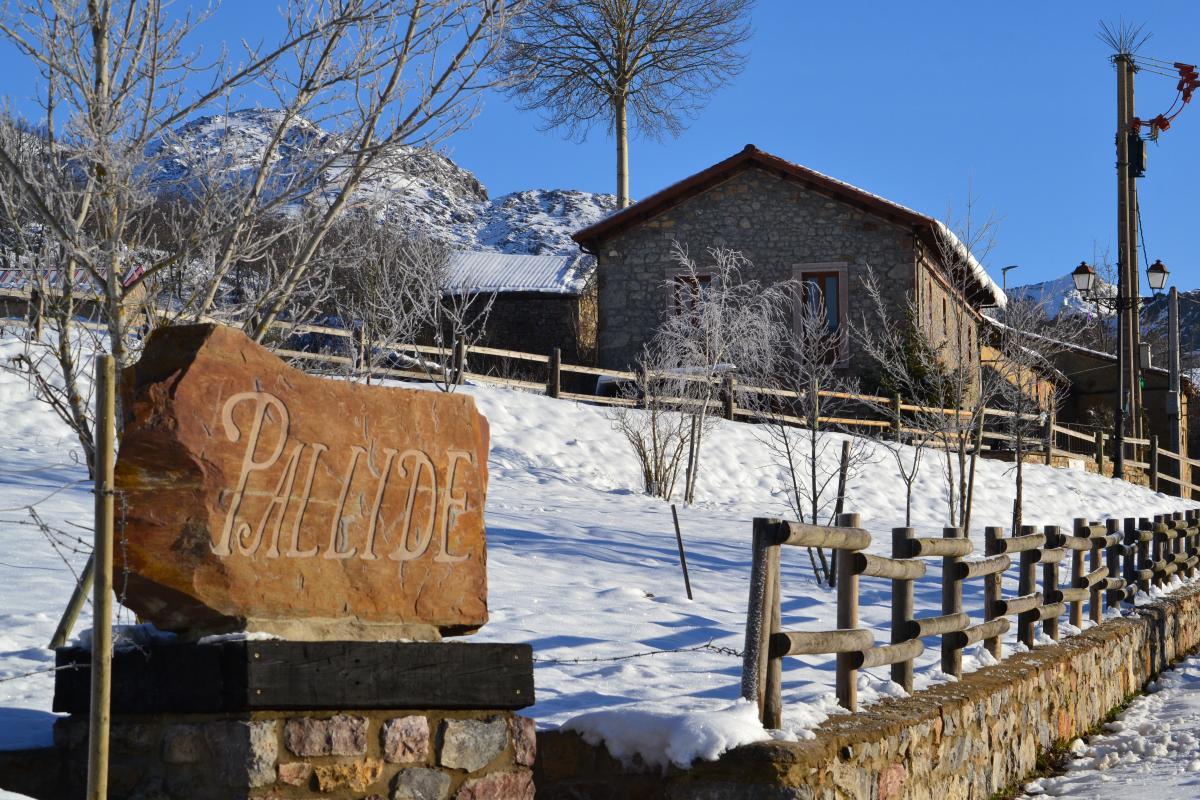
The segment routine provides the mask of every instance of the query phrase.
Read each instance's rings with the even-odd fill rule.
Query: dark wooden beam
[[[135,649],[120,649],[113,656],[112,713],[204,713],[281,710],[400,709],[519,709],[533,704],[532,650],[530,645],[402,642],[301,642],[274,640],[197,644],[166,642]],[[78,648],[63,648],[57,654],[58,670],[53,709],[59,712],[86,713],[88,709],[89,653]]]

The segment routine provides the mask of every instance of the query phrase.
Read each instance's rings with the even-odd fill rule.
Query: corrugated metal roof
[[[581,293],[595,268],[595,258],[585,254],[557,255],[524,255],[479,251],[460,251],[452,254],[449,266],[449,276],[445,288],[446,292],[536,292],[577,295]]]
[[[52,291],[59,291],[65,283],[65,272],[55,269],[38,270],[42,273],[39,281],[35,281],[29,270],[23,269],[0,269],[0,290],[18,291],[27,292],[39,284]],[[75,291],[95,292],[96,288],[90,274],[82,269],[78,269],[75,274]]]

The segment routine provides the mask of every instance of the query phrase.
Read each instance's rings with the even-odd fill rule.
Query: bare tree
[[[637,379],[620,385],[617,396],[620,403],[609,411],[609,418],[614,428],[626,439],[638,460],[646,493],[669,501],[673,495],[685,454],[695,434],[695,426],[692,415],[682,412],[697,384],[677,368],[679,354],[669,349],[669,345],[655,339],[644,346],[637,368]]]
[[[1089,322],[1080,315],[1059,315],[1052,320],[1036,301],[1011,302],[1005,310],[1002,323],[996,322],[999,356],[993,367],[998,376],[1001,402],[1012,415],[1005,418],[1014,456],[1014,484],[1013,531],[1020,531],[1023,517],[1024,462],[1031,451],[1043,452],[1050,443],[1046,436],[1046,427],[1065,398],[1069,387],[1069,380],[1054,367],[1054,359],[1082,336]]]
[[[439,289],[440,300],[426,305],[424,328],[431,333],[434,344],[438,349],[432,358],[423,357],[420,362],[427,375],[442,391],[451,392],[463,382],[463,376],[468,369],[467,357],[470,347],[485,338],[489,316],[497,294],[493,291],[468,289]]]
[[[28,198],[10,175],[0,169],[0,268],[22,277],[27,290],[26,327],[20,331],[21,352],[0,365],[4,369],[20,374],[32,387],[37,397],[47,404],[77,435],[90,475],[94,470],[95,459],[90,400],[90,381],[81,380],[81,371],[86,369],[89,354],[103,348],[102,337],[96,330],[97,308],[97,288],[89,275],[78,269],[72,260],[64,257],[56,239],[46,236],[44,227],[29,222],[33,216]],[[36,135],[8,124],[0,124],[0,143],[24,163],[33,162],[41,148]]]
[[[922,341],[917,344],[917,352],[926,357],[926,387],[932,390],[927,398],[952,407],[954,411],[921,412],[923,423],[939,434],[936,440],[946,454],[943,469],[949,499],[948,506],[950,524],[962,527],[969,534],[976,470],[988,408],[996,399],[1000,390],[995,373],[982,369],[982,317],[973,300],[985,275],[981,262],[993,250],[996,221],[993,216],[976,223],[973,197],[968,193],[966,212],[957,233],[941,223],[936,228],[936,256],[934,266],[948,296],[943,304],[940,335],[932,318],[934,310],[931,297],[925,326],[917,325]],[[918,313],[917,305],[912,305],[910,313]]]
[[[930,393],[928,382],[930,367],[937,373],[938,362],[912,318],[911,305],[905,308],[905,319],[898,319],[891,311],[873,271],[868,267],[864,286],[867,310],[860,321],[852,326],[853,340],[866,356],[880,368],[882,386],[895,398],[890,406],[880,403],[875,407],[878,413],[891,417],[893,421],[892,435],[882,435],[877,443],[889,452],[896,464],[897,473],[905,487],[905,526],[911,525],[913,491],[926,450],[938,440],[944,415],[937,414],[931,422],[938,427],[931,429],[925,425],[928,407],[923,405]],[[918,405],[908,405],[910,412],[903,411],[903,399],[917,399]],[[935,392],[940,378],[935,378]]]
[[[616,142],[616,174],[618,209],[628,205],[628,136],[630,115],[640,133],[658,139],[666,135],[676,136],[705,103],[707,95],[729,82],[743,68],[746,59],[740,50],[750,36],[748,19],[754,0],[555,0],[531,5],[511,28],[500,68],[514,79],[508,90],[523,109],[541,109],[548,128],[565,128],[569,135],[582,140],[594,124],[601,123],[613,131]]]
[[[379,367],[400,360],[401,366],[410,366],[399,354],[399,345],[415,343],[435,314],[435,307],[442,302],[442,289],[446,281],[448,250],[444,245],[427,239],[407,236],[366,216],[358,216],[338,230],[341,286],[337,294],[336,309],[343,323],[355,332],[354,373],[369,382]],[[420,363],[428,363],[427,358],[414,358]]]
[[[825,302],[816,288],[793,284],[793,326],[783,339],[781,357],[772,361],[763,375],[752,376],[756,383],[770,391],[746,397],[759,424],[754,428],[787,481],[783,493],[795,518],[815,524],[832,524],[835,515],[831,508],[839,499],[835,490],[842,476],[841,441],[829,434],[844,429],[838,421],[848,418],[862,405],[848,396],[858,393],[858,383],[837,367],[848,343],[847,330],[829,330]],[[844,477],[850,481],[873,457],[867,439],[856,436],[848,439]],[[833,584],[834,574],[821,549],[808,549],[815,578]]]
[[[34,123],[42,150],[33,157],[0,143],[0,168],[26,198],[34,222],[44,227],[68,267],[86,273],[100,286],[109,347],[120,363],[129,361],[131,298],[155,280],[185,265],[203,263],[208,275],[185,304],[196,317],[209,313],[229,272],[271,251],[283,254],[242,324],[260,342],[309,279],[330,230],[372,179],[406,159],[415,147],[435,142],[468,122],[515,0],[437,0],[399,3],[388,0],[292,0],[286,5],[284,33],[275,44],[247,48],[239,59],[201,59],[193,44],[208,17],[170,12],[160,0],[69,1],[26,0],[9,4],[0,18],[0,35],[41,70],[42,117]],[[268,139],[257,153],[240,153],[225,135],[211,153],[206,140],[196,152],[175,133],[180,124],[202,113],[219,113],[250,83],[267,86],[277,97],[279,109],[261,115]],[[162,214],[164,196],[181,212]],[[318,136],[316,122],[332,132]],[[208,121],[219,128],[222,116]]]
[[[719,400],[724,376],[733,374],[762,375],[779,359],[781,338],[786,330],[786,314],[793,296],[789,283],[765,286],[757,281],[743,279],[743,272],[753,266],[740,252],[725,248],[709,248],[709,262],[700,264],[689,256],[686,247],[675,241],[671,254],[678,271],[665,285],[673,301],[654,336],[657,352],[672,356],[677,363],[665,365],[685,375],[689,383],[686,410],[692,420],[685,485],[685,502],[693,502],[705,431]]]

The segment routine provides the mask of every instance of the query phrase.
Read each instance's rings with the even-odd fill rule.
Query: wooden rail
[[[371,376],[461,384],[467,380],[545,394],[551,397],[604,406],[635,407],[641,402],[638,398],[562,391],[562,375],[594,376],[616,382],[635,382],[640,377],[635,372],[564,363],[557,348],[546,354],[468,344],[461,338],[451,347],[363,338],[358,331],[330,326],[279,321],[270,326],[280,339],[272,345],[279,356],[310,365],[325,363],[340,371],[367,374],[365,348],[411,357],[434,356],[445,363],[426,365],[425,370],[375,366],[369,370]],[[982,419],[1010,420],[1019,416],[1029,422],[1041,421],[1042,433],[1029,432],[1027,453],[1041,455],[1049,465],[1056,458],[1093,458],[1101,475],[1112,458],[1113,436],[1098,429],[1086,432],[1058,423],[1053,415],[1021,414],[1005,409],[984,408]],[[849,429],[894,430],[897,436],[929,437],[932,432],[905,422],[904,413],[968,417],[971,412],[959,409],[927,407],[906,402],[897,397],[822,391],[820,397],[847,400],[860,404],[862,409],[837,417],[821,416],[818,424]],[[754,422],[770,421],[800,427],[808,426],[805,419],[782,410],[763,410],[755,402],[746,407],[746,397],[774,398],[782,402],[804,398],[806,393],[737,383],[733,375],[710,376],[669,373],[666,377],[691,383],[715,381],[716,411],[727,419]],[[1200,467],[1200,460],[1161,448],[1155,438],[1124,437],[1125,465],[1145,472],[1152,490],[1165,490],[1187,499],[1200,497],[1200,484],[1193,482],[1193,469]],[[531,379],[471,370],[472,356],[524,364],[537,371]],[[345,340],[341,346],[353,355],[318,352],[294,345],[295,335],[325,336]],[[1012,434],[985,429],[980,433],[984,442],[1008,444],[1017,441]],[[101,324],[78,319],[77,325],[102,332],[107,328]],[[679,407],[695,407],[693,400],[678,398]],[[1170,472],[1159,468],[1162,458],[1172,463]],[[11,319],[8,324],[27,324],[27,320]],[[221,319],[205,317],[206,321],[222,323]]]
[[[835,658],[835,686],[838,703],[852,712],[857,709],[857,670],[889,665],[892,680],[911,693],[914,661],[924,653],[927,638],[939,638],[941,670],[961,678],[963,648],[979,643],[998,660],[1003,656],[1001,639],[1016,618],[1017,640],[1031,650],[1038,642],[1037,627],[1054,642],[1059,639],[1059,618],[1068,616],[1073,626],[1081,628],[1084,603],[1092,623],[1102,624],[1104,608],[1114,608],[1165,584],[1172,575],[1193,576],[1200,570],[1200,514],[1199,510],[1158,515],[1150,519],[1075,520],[1070,536],[1057,527],[1023,526],[1017,535],[1004,537],[1002,527],[985,528],[985,555],[972,559],[973,547],[960,528],[946,527],[941,538],[919,538],[912,528],[893,528],[890,558],[865,552],[872,544],[872,536],[861,528],[858,514],[841,514],[834,528],[758,517],[753,524],[753,553],[742,679],[742,696],[757,703],[764,726],[778,729],[782,716],[782,660],[787,657],[829,655]],[[836,629],[817,631],[781,630],[780,550],[784,546],[834,548],[837,572]],[[891,583],[891,629],[888,644],[877,644],[874,632],[859,626],[859,579],[886,579]],[[941,558],[941,614],[921,616],[914,615],[914,582],[927,574],[924,558]],[[982,621],[976,622],[963,606],[963,581],[984,580]],[[1013,565],[1017,556],[1018,593],[1005,598],[1000,579]],[[1071,582],[1060,586],[1059,565],[1071,559]]]

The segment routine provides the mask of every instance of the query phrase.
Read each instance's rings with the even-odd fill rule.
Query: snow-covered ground
[[[685,598],[669,505],[642,494],[638,464],[602,408],[496,388],[466,387],[490,422],[493,434],[487,511],[491,621],[473,640],[527,642],[535,647],[537,704],[527,711],[542,725],[558,725],[588,713],[572,726],[619,741],[618,746],[684,762],[766,734],[736,703],[743,644],[752,517],[785,515],[782,476],[750,425],[723,422],[705,442],[696,505],[678,510],[695,599]],[[85,554],[60,550],[89,536],[91,498],[71,434],[12,375],[0,373],[0,538],[0,706],[24,711],[0,710],[0,747],[47,738],[52,675],[5,680],[53,664],[46,646]],[[1142,516],[1186,507],[1178,500],[1079,471],[1026,467],[1026,523],[1069,525],[1075,516]],[[798,657],[784,663],[784,736],[803,737],[835,709],[832,658]],[[903,524],[903,490],[889,459],[881,458],[849,485],[848,505],[876,535],[875,552],[888,552],[891,526]],[[784,553],[784,626],[800,630],[834,628],[833,594],[813,581],[803,550]],[[1013,493],[1010,464],[982,461],[972,535],[981,546],[983,524],[1003,525],[1010,518]],[[914,493],[914,523],[922,535],[939,535],[945,519],[945,493],[937,459],[926,457]],[[884,641],[889,627],[888,582],[863,579],[861,620]],[[918,612],[937,614],[940,608],[939,565],[931,559],[928,576],[916,588]],[[886,669],[862,672],[859,697],[865,702],[901,691],[887,680]],[[942,679],[933,649],[918,661],[917,687]],[[973,581],[964,593],[967,612],[980,618],[982,582]],[[52,541],[29,522],[29,504],[57,533]],[[969,669],[984,660],[974,651],[965,659]]]
[[[1026,786],[1024,798],[1053,797],[1123,800],[1133,797],[1152,797],[1156,800],[1194,800],[1200,796],[1200,656],[1192,656],[1163,674],[1115,720],[1105,726],[1106,732],[1086,742],[1074,741],[1064,774],[1035,781]]]

